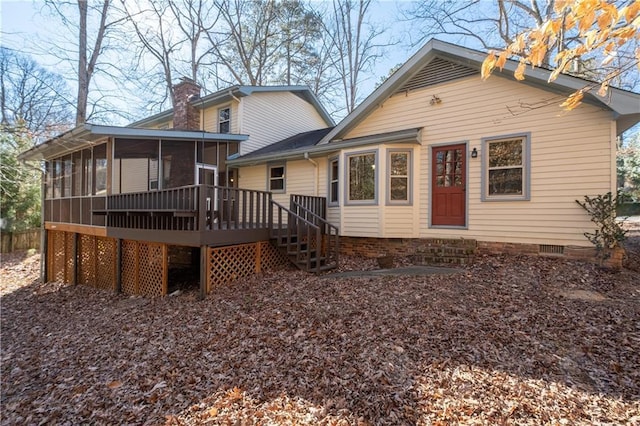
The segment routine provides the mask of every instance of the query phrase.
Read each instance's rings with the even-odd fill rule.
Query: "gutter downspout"
[[[314,183],[314,196],[318,196],[319,173],[319,170],[318,163],[310,158],[308,152],[304,152],[304,158],[313,164],[315,168]]]

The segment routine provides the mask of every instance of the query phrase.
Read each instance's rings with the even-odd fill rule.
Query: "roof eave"
[[[251,157],[248,153],[247,158],[240,157],[236,159],[227,159],[227,165],[232,167],[258,165],[274,161],[279,161],[301,159],[305,158],[305,154],[311,156],[321,156],[325,154],[343,149],[382,143],[390,144],[407,143],[420,143],[421,129],[416,128],[399,131],[356,138],[339,141],[334,141],[328,144],[310,146],[281,152],[270,153],[261,156]]]
[[[49,140],[20,154],[18,158],[23,161],[34,161],[57,157],[81,149],[92,146],[108,137],[125,137],[139,139],[184,140],[226,141],[242,142],[248,139],[249,135],[211,133],[200,131],[188,131],[157,129],[150,129],[84,124]]]

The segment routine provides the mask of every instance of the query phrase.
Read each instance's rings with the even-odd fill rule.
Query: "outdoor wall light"
[[[478,152],[476,147],[475,146],[471,152],[471,157],[473,158],[477,158],[478,156]]]

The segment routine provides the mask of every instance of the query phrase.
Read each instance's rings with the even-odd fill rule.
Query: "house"
[[[175,108],[124,127],[83,124],[21,154],[22,161],[45,161],[43,204],[45,279],[71,283],[83,283],[133,294],[160,295],[168,293],[168,270],[174,266],[200,264],[201,290],[203,294],[216,284],[283,260],[279,252],[267,244],[275,227],[285,228],[287,216],[274,225],[270,192],[260,190],[245,190],[238,186],[237,169],[227,166],[226,159],[245,155],[302,132],[332,126],[334,122],[308,88],[297,86],[265,87],[237,86],[200,97],[200,86],[185,78],[174,88]],[[318,201],[304,198],[305,205],[320,205]]]
[[[273,145],[227,161],[228,166],[238,168],[241,187],[272,191],[274,200],[283,202],[292,194],[307,194],[328,199],[327,220],[339,228],[341,252],[369,255],[412,255],[416,261],[464,262],[473,252],[505,252],[590,257],[595,253],[583,233],[594,230],[589,217],[574,201],[616,190],[616,137],[640,120],[640,95],[611,87],[604,98],[590,91],[582,105],[572,111],[563,111],[559,105],[569,93],[593,83],[564,74],[548,84],[549,70],[528,68],[524,82],[512,78],[517,62],[508,62],[504,70],[483,81],[480,77],[480,67],[487,54],[432,39],[336,126],[301,136],[305,143]],[[275,173],[284,177],[275,186],[264,178]]]
[[[310,91],[302,87],[235,87],[202,97],[196,84],[186,79],[175,87],[174,109],[123,127],[82,125],[24,153],[22,160],[46,160],[44,210],[46,277],[51,280],[89,284],[133,294],[166,295],[169,270],[181,264],[199,267],[201,296],[219,284],[289,259],[305,270],[318,271],[336,266],[339,253],[412,256],[415,261],[464,262],[478,252],[508,252],[590,258],[595,252],[582,234],[592,229],[590,219],[574,201],[616,190],[616,137],[640,121],[640,95],[611,87],[604,98],[590,92],[581,106],[568,113],[557,107],[568,94],[591,83],[565,75],[548,84],[549,70],[528,70],[524,82],[513,79],[514,62],[484,82],[479,76],[484,53],[432,39],[336,126]]]

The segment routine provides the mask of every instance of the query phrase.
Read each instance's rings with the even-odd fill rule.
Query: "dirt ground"
[[[38,282],[38,256],[3,255],[1,269],[1,424],[156,424],[179,425],[212,424],[303,424],[407,424],[430,425],[459,424],[640,424],[640,239],[632,238],[625,271],[611,272],[589,264],[547,257],[485,256],[455,274],[327,278],[290,270],[273,272],[222,287],[200,302],[194,289],[173,297],[150,299],[120,295],[84,287]],[[376,263],[369,259],[346,258],[341,269],[374,269]]]

